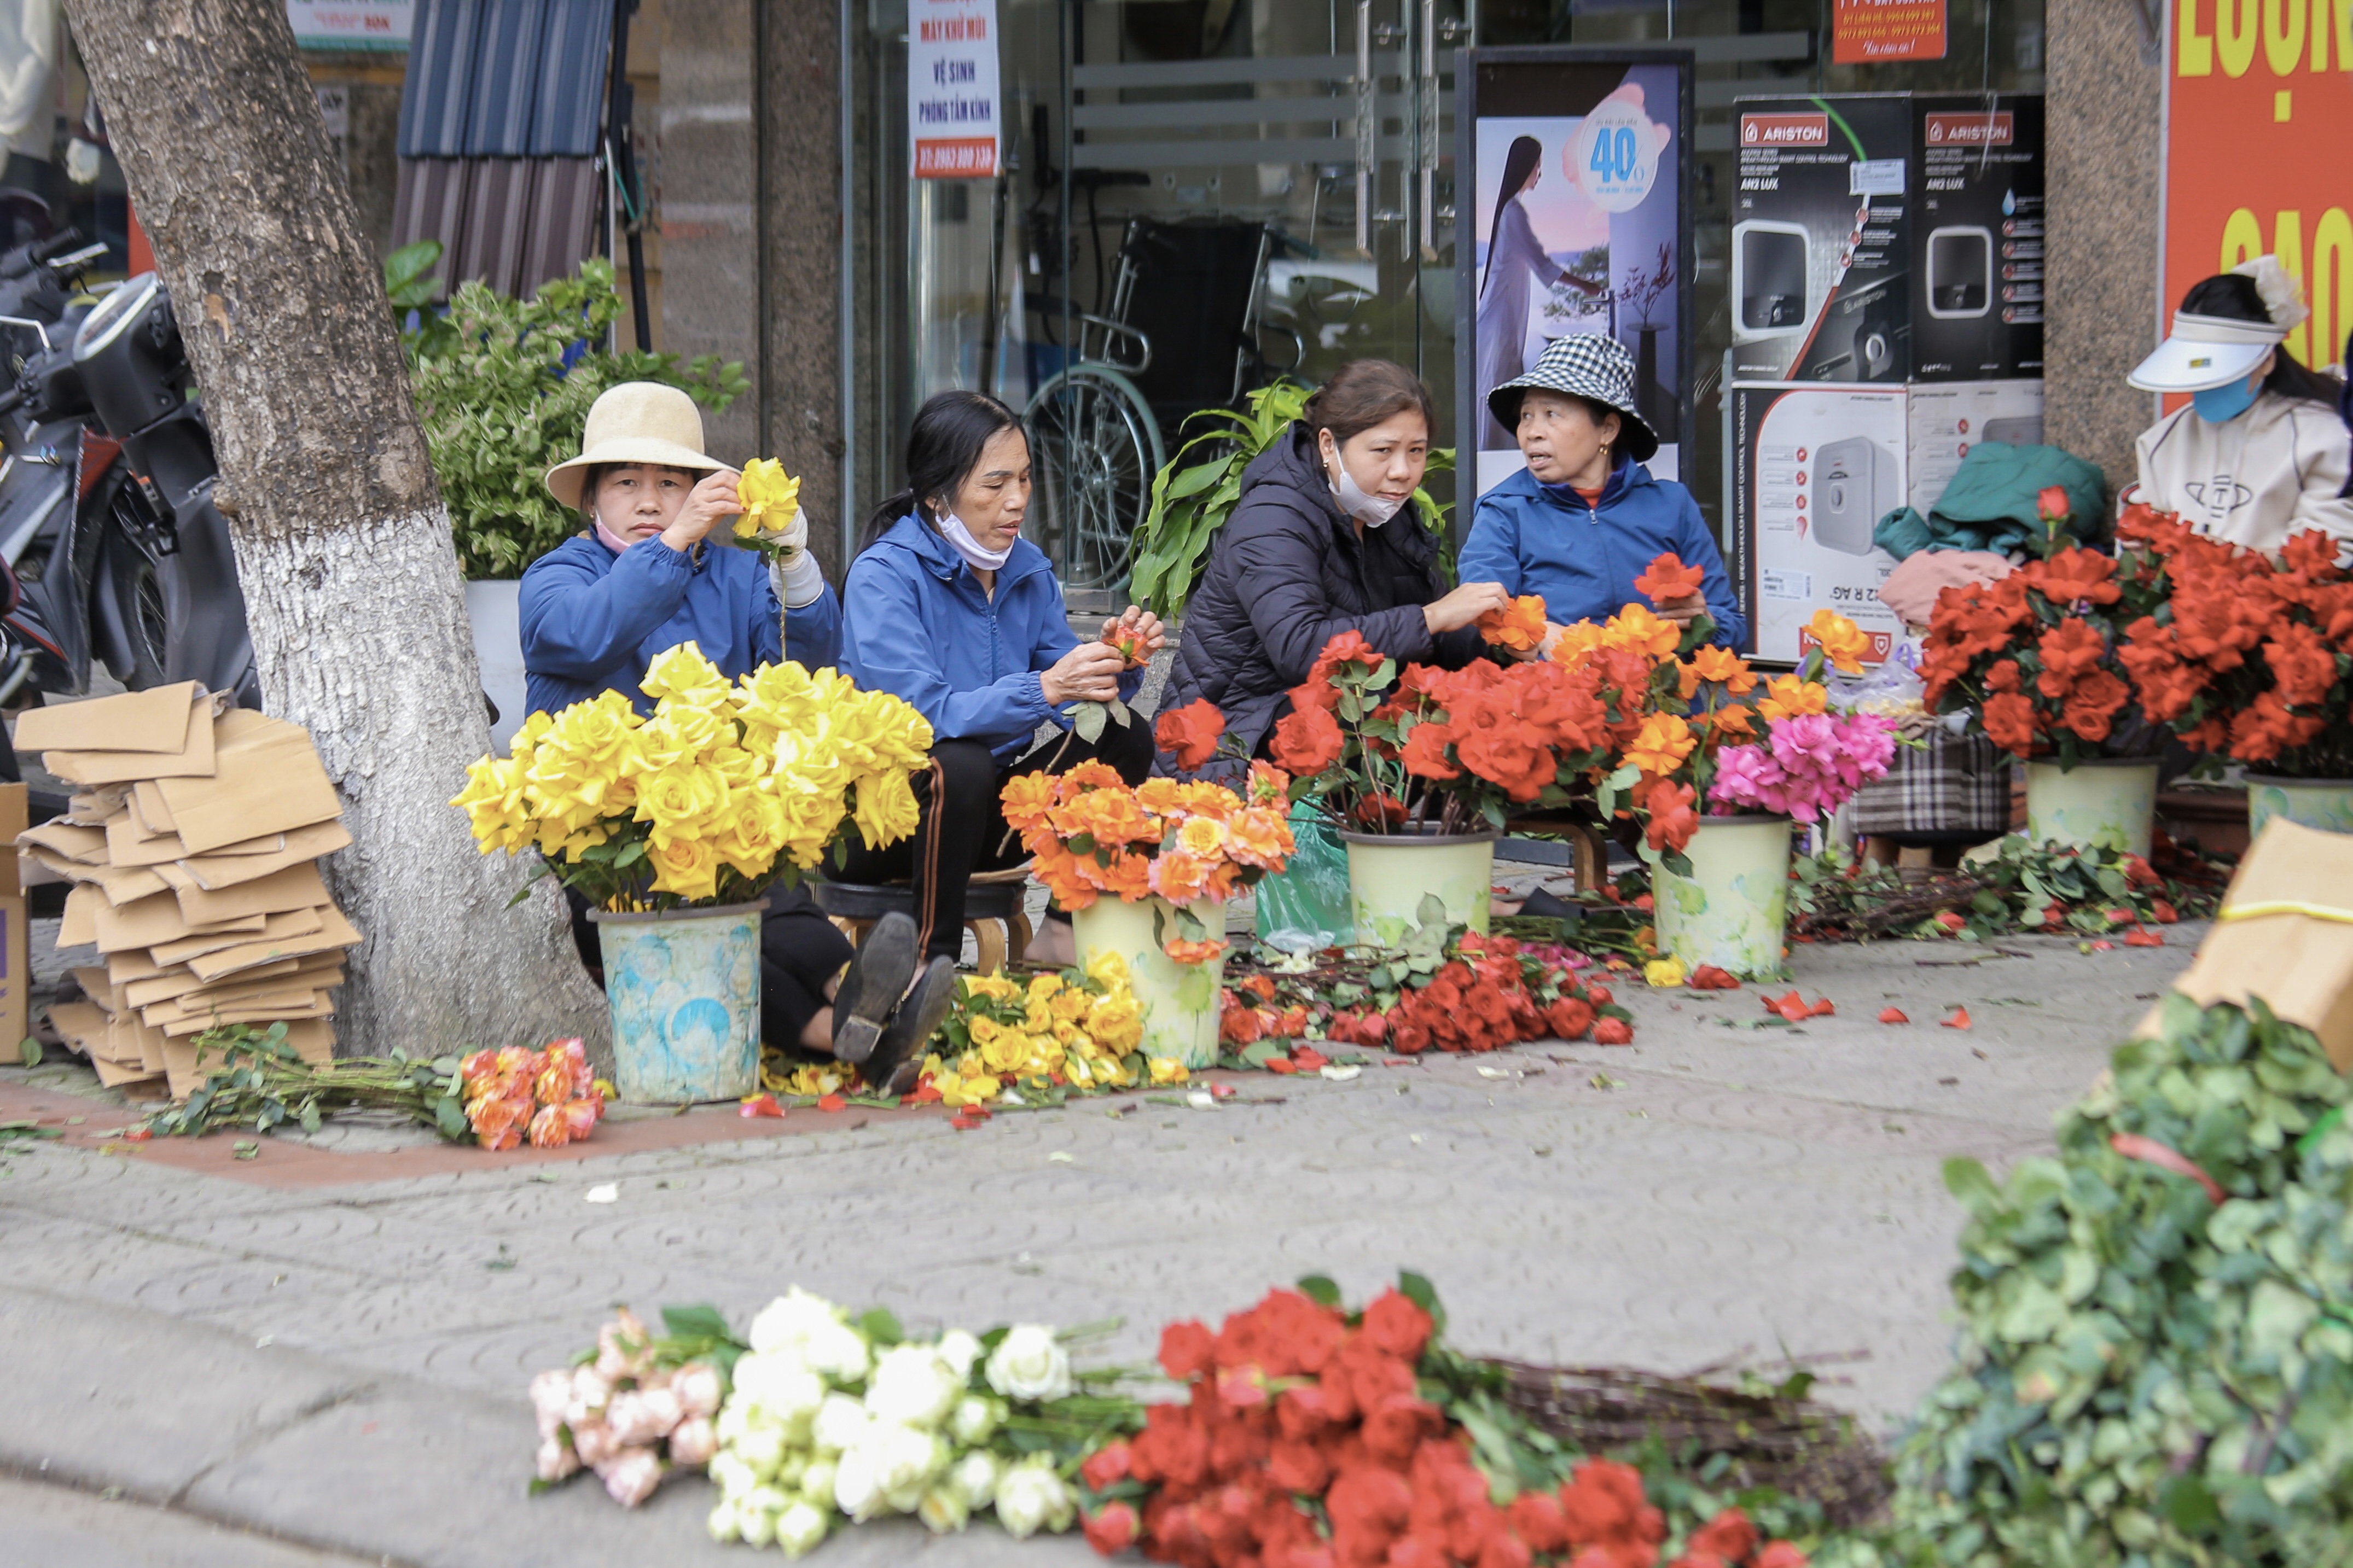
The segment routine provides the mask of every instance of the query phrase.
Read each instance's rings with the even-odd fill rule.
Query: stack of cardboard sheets
[[[77,789],[66,815],[21,835],[27,879],[70,880],[58,945],[97,944],[104,965],[75,971],[89,1002],[59,1005],[50,1015],[62,1037],[90,1058],[103,1082],[153,1089],[161,1079],[175,1099],[199,1086],[195,1037],[219,1025],[288,1023],[290,1043],[309,1060],[332,1055],[332,989],[343,980],[343,951],[362,940],[331,900],[315,861],[353,842],[339,820],[340,804],[306,731],[183,684],[25,712],[17,721],[16,746],[42,752],[45,768]]]

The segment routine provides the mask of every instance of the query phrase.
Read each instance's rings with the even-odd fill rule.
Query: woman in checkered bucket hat
[[[1651,560],[1668,552],[1703,572],[1702,593],[1650,605],[1663,616],[1685,623],[1703,612],[1715,623],[1714,642],[1736,649],[1746,646],[1747,627],[1714,536],[1691,493],[1677,482],[1654,478],[1643,465],[1659,449],[1657,437],[1635,408],[1633,359],[1624,345],[1607,334],[1588,333],[1555,340],[1528,372],[1489,391],[1488,405],[1497,422],[1514,432],[1525,466],[1482,495],[1457,564],[1461,582],[1495,580],[1512,595],[1540,595],[1553,626],[1608,618],[1630,603],[1650,603],[1633,585]]]

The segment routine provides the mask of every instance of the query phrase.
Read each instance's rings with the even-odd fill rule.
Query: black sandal
[[[910,916],[895,911],[884,915],[873,927],[846,969],[833,1002],[832,1042],[835,1058],[847,1063],[862,1064],[871,1058],[888,1021],[915,973],[919,930]]]

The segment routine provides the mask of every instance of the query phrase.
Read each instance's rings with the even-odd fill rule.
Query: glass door
[[[1029,412],[1044,471],[1037,529],[1074,590],[1114,590],[1125,578],[1130,540],[1148,511],[1152,473],[1183,444],[1188,415],[1227,405],[1283,376],[1314,385],[1350,358],[1387,357],[1422,374],[1440,411],[1451,409],[1453,284],[1451,112],[1453,45],[1467,34],[1460,0],[1080,0],[1066,10],[1064,91],[1029,158],[1039,197],[1029,222],[1061,243],[1031,247],[1028,361],[1035,375]]]

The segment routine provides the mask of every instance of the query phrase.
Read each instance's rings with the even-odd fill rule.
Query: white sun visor
[[[2248,377],[2286,334],[2282,326],[2177,311],[2171,334],[2131,373],[2127,382],[2137,389],[2161,393],[2191,393],[2223,386]]]

